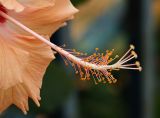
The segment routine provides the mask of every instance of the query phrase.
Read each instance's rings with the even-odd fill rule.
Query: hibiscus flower
[[[28,110],[28,98],[32,98],[37,105],[40,106],[39,102],[40,98],[40,90],[42,83],[42,79],[46,69],[49,63],[54,59],[54,55],[51,47],[47,45],[33,36],[23,30],[0,15],[0,59],[0,113],[12,104],[14,104],[22,110],[26,114]],[[31,29],[44,36],[45,37],[50,37],[52,33],[64,25],[67,20],[73,18],[73,14],[77,12],[77,11],[72,5],[69,0],[19,0],[19,2],[15,0],[0,0],[0,11],[16,19]]]
[[[37,105],[40,106],[39,102],[40,98],[40,90],[42,83],[42,79],[45,71],[47,67],[51,60],[53,60],[54,56],[51,48],[63,56],[66,65],[68,65],[68,61],[72,65],[76,72],[76,74],[80,74],[81,80],[87,80],[94,79],[95,84],[108,82],[111,83],[115,83],[118,81],[111,75],[112,70],[128,69],[137,70],[141,71],[142,69],[139,62],[136,62],[130,65],[129,61],[137,57],[137,55],[134,51],[134,46],[131,44],[129,49],[115,64],[109,64],[113,61],[119,57],[111,58],[113,51],[106,50],[106,53],[99,53],[97,47],[94,53],[88,57],[86,53],[79,52],[74,49],[70,50],[59,47],[48,40],[47,37],[50,37],[52,33],[67,23],[64,22],[73,18],[73,14],[75,14],[78,10],[74,8],[69,0],[38,0],[36,3],[36,0],[19,0],[19,3],[15,0],[0,0],[1,5],[0,10],[0,41],[1,45],[0,50],[0,58],[1,56],[0,65],[0,109],[1,113],[5,109],[12,104],[14,104],[22,110],[26,114],[28,110],[28,98],[32,98]],[[14,6],[10,6],[12,2]]]

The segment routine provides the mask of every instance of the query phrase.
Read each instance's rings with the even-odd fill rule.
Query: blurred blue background
[[[72,0],[73,4],[81,11],[76,15],[74,20],[68,23],[68,26],[61,29],[55,33],[51,39],[52,42],[60,46],[66,44],[67,48],[74,48],[80,51],[91,54],[97,46],[102,51],[115,48],[115,54],[121,55],[128,49],[130,44],[134,44],[143,68],[142,72],[124,70],[115,72],[115,76],[119,81],[115,84],[101,84],[95,85],[93,81],[80,81],[78,76],[76,76],[74,70],[70,67],[66,67],[61,57],[57,54],[57,58],[49,66],[45,75],[41,92],[41,107],[37,108],[35,104],[30,100],[30,110],[27,116],[24,116],[23,113],[13,106],[1,115],[0,118],[160,118],[160,96],[159,92],[160,86],[160,76],[159,71],[160,63],[159,64],[160,55],[160,0],[118,0]]]

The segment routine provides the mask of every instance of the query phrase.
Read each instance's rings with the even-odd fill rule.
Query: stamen
[[[140,62],[136,61],[135,64],[127,64],[122,66],[135,66],[140,67]]]
[[[125,61],[123,61],[119,63],[123,64],[133,59],[134,57],[136,59],[137,58],[137,54],[133,51],[132,52],[131,51],[132,55],[130,58],[123,60]]]
[[[133,55],[131,53],[130,55],[126,57],[122,60],[119,62],[122,63],[127,60],[131,58]]]
[[[113,58],[114,59],[109,60],[108,64],[112,62],[116,59],[120,57],[117,55]]]
[[[127,65],[123,65],[123,67],[126,66],[124,67],[132,66],[136,66],[136,64],[125,64]]]
[[[100,50],[97,48],[95,49],[95,53],[87,57],[86,58],[87,54],[85,53],[79,52],[74,49],[67,51],[69,49],[66,49],[66,50],[61,47],[59,47],[56,45],[52,43],[40,35],[28,28],[18,21],[9,16],[5,13],[1,11],[0,10],[0,15],[12,22],[27,32],[31,34],[35,37],[43,42],[47,45],[48,45],[60,54],[64,60],[66,64],[67,65],[68,65],[68,61],[75,70],[76,74],[79,74],[81,78],[81,80],[90,80],[92,77],[94,80],[95,84],[102,83],[106,83],[107,80],[109,84],[110,83],[115,83],[117,82],[117,78],[116,80],[111,73],[113,70],[126,69],[138,70],[141,71],[142,69],[139,62],[137,62],[134,64],[123,64],[128,62],[134,58],[137,58],[137,54],[132,50],[134,50],[134,46],[132,45],[130,45],[130,49],[124,54],[120,60],[115,63],[111,65],[108,64],[118,58],[117,54],[115,57],[116,58],[111,58],[112,54],[114,50],[110,51],[108,50],[107,49],[106,54],[97,52]],[[77,56],[85,56],[81,58]],[[133,66],[138,66],[136,67],[131,67]],[[129,56],[126,55],[130,54],[129,55]]]
[[[125,58],[128,53],[132,50],[134,50],[136,48],[132,45],[130,45],[130,49],[124,54],[118,62],[119,62]]]
[[[122,69],[133,70],[137,70],[142,71],[142,67],[135,68],[125,67],[119,67]]]

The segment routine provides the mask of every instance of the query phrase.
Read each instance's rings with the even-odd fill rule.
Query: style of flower
[[[40,94],[40,90],[42,83],[42,79],[46,69],[49,63],[55,58],[50,46],[47,45],[29,33],[23,30],[13,23],[11,22],[1,14],[0,17],[0,45],[1,43],[0,50],[0,112],[4,111],[8,107],[12,104],[14,104],[22,110],[26,114],[29,109],[28,104],[28,98],[32,98],[37,105],[40,106],[39,100],[41,99]],[[64,25],[66,21],[73,18],[73,14],[78,11],[72,5],[69,0],[19,0],[19,3],[15,0],[0,0],[0,12],[10,16],[16,19],[31,29],[42,35],[47,38],[51,36],[51,34]]]

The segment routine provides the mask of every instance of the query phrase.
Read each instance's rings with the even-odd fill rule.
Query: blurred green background
[[[78,76],[76,76],[74,70],[70,67],[66,67],[61,57],[57,54],[57,58],[50,64],[44,77],[43,86],[41,92],[41,107],[37,108],[35,104],[30,100],[30,110],[28,115],[24,116],[18,109],[13,106],[8,109],[5,113],[0,116],[0,118],[160,118],[160,95],[158,90],[160,89],[160,80],[159,69],[160,65],[159,61],[160,57],[160,40],[159,42],[160,34],[160,0],[138,0],[140,1],[131,0],[127,1],[123,0],[72,0],[73,3],[80,11],[75,17],[74,21],[69,22],[67,27],[61,29],[54,34],[52,38],[54,43],[60,46],[61,45],[66,44],[68,48],[74,48],[90,54],[94,52],[94,48],[99,47],[100,51],[104,51],[107,49],[115,48],[115,54],[122,55],[128,48],[130,43],[133,43],[136,47],[140,60],[144,69],[142,73],[125,70],[123,71],[118,71],[114,73],[115,77],[119,80],[116,84],[101,84],[95,85],[93,81],[80,81]]]

